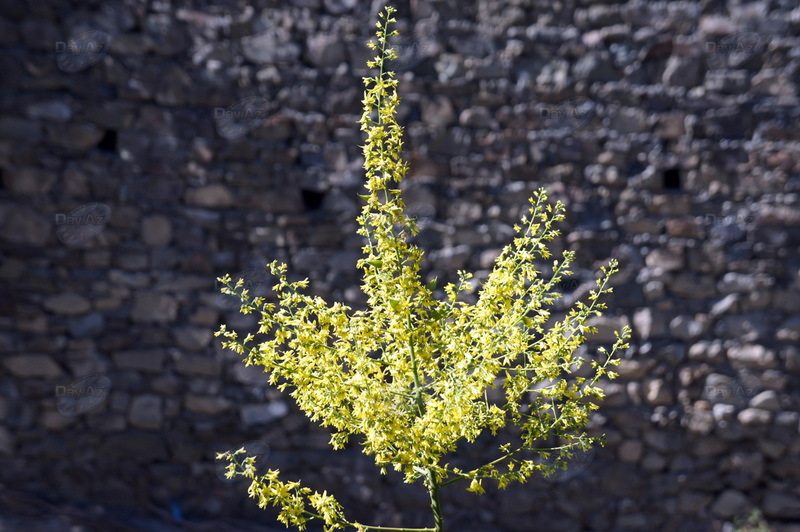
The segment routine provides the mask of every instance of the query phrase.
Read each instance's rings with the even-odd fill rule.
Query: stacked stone
[[[342,454],[329,451],[327,433],[311,424],[258,368],[246,367],[212,335],[222,322],[239,331],[254,330],[258,321],[220,293],[217,277],[228,272],[269,298],[270,280],[262,266],[275,258],[289,263],[292,275],[311,278],[311,292],[358,307],[364,304],[355,267],[363,243],[355,233],[362,183],[361,84],[377,7],[349,0],[305,0],[282,4],[228,0],[207,5],[109,2],[64,11],[62,2],[2,3],[0,102],[0,283],[0,465],[14,487],[65,501],[85,501],[157,511],[176,507],[188,517],[239,515],[269,524],[275,515],[256,509],[239,483],[227,484],[213,458],[215,452],[262,441],[261,462],[337,495],[359,520],[393,526],[429,526],[424,490],[381,479],[355,446]],[[622,264],[604,317],[592,321],[599,331],[579,353],[588,360],[627,323],[635,336],[589,430],[608,440],[586,467],[561,482],[539,480],[477,499],[455,488],[444,490],[444,507],[457,530],[709,530],[759,508],[775,530],[796,530],[800,517],[800,394],[800,235],[797,58],[800,11],[789,2],[484,2],[433,0],[400,7],[398,73],[410,168],[405,199],[422,230],[416,240],[427,252],[423,276],[450,283],[461,268],[485,278],[537,187],[567,204],[567,217],[551,251],[575,250],[574,274],[560,284],[565,296],[554,317],[593,288],[598,268],[613,256]],[[481,442],[473,458],[493,457],[491,441]]]

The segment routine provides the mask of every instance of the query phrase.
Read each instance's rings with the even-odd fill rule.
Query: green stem
[[[440,486],[437,479],[436,474],[432,469],[428,468],[426,473],[428,486],[431,502],[431,507],[434,517],[434,526],[433,530],[436,532],[444,532],[439,496],[439,490]]]

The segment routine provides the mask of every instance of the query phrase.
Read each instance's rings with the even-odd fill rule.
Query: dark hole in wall
[[[113,130],[108,130],[110,131],[106,131],[104,135],[96,147],[100,150],[106,152],[116,153],[117,149],[117,132]]]
[[[680,170],[677,168],[671,168],[663,170],[663,188],[670,190],[681,190],[681,181]]]
[[[309,189],[301,189],[301,196],[303,203],[307,210],[311,211],[315,211],[320,209],[325,196],[324,192],[317,191]]]

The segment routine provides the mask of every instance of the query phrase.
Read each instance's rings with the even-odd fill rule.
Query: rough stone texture
[[[170,220],[167,216],[161,215],[153,215],[144,218],[142,221],[141,234],[142,241],[150,247],[157,248],[162,248],[168,245],[172,237],[172,225]]]
[[[147,429],[160,429],[163,419],[163,401],[161,397],[156,395],[143,395],[132,398],[128,419],[132,427]]]
[[[749,501],[743,493],[733,490],[727,490],[721,493],[711,506],[712,513],[720,517],[729,518],[741,514],[743,510],[749,509]]]
[[[363,243],[354,233],[363,185],[359,118],[368,39],[374,36],[374,4],[354,0],[220,1],[209,3],[107,2],[90,9],[77,2],[6,4],[0,10],[0,111],[0,460],[4,483],[57,500],[136,506],[146,485],[153,506],[204,521],[213,516],[241,516],[275,525],[236,485],[225,485],[214,473],[213,450],[264,438],[274,450],[269,460],[291,478],[308,479],[386,526],[428,526],[427,502],[413,486],[385,482],[355,446],[344,453],[330,453],[327,433],[309,423],[258,367],[246,367],[211,334],[220,325],[255,331],[257,317],[240,315],[218,294],[216,276],[258,269],[274,258],[290,263],[291,273],[310,278],[309,292],[363,308],[356,263]],[[607,395],[589,425],[609,438],[587,470],[565,482],[534,481],[518,491],[492,492],[477,500],[454,486],[441,493],[454,530],[727,530],[744,510],[759,507],[777,532],[797,527],[800,417],[800,151],[797,125],[800,12],[791,2],[466,2],[409,2],[397,16],[401,33],[415,33],[399,72],[404,147],[410,164],[406,200],[422,231],[415,240],[426,252],[422,276],[452,283],[460,267],[485,278],[536,188],[543,187],[569,207],[551,251],[574,250],[571,278],[562,279],[557,313],[588,297],[599,267],[615,256],[622,269],[583,356],[590,358],[627,322],[635,332],[615,380],[598,382]],[[95,27],[114,37],[107,56],[57,59],[56,44]],[[111,393],[95,408],[72,416],[53,392],[69,385],[88,405],[105,377]],[[252,98],[261,99],[265,115],[229,119]],[[81,219],[101,203],[111,211],[108,221]],[[480,442],[475,456],[493,456],[495,446]],[[77,213],[67,224],[57,224],[56,213]]]
[[[53,379],[62,375],[62,371],[51,356],[36,354],[5,357],[3,362],[8,371],[13,375],[17,377],[24,378],[38,377],[48,379]]]
[[[756,345],[747,345],[749,346],[733,347],[728,350],[727,355],[735,367],[758,368],[763,369],[773,367],[775,359],[774,353],[767,350],[764,346]]]
[[[166,354],[163,349],[148,349],[146,350],[131,350],[118,352],[114,354],[115,365],[121,369],[126,369],[149,372],[159,373],[163,370]]]
[[[66,315],[77,315],[82,314],[89,310],[91,306],[89,301],[84,297],[74,293],[66,293],[51,297],[44,301],[44,307],[48,310],[57,314]]]
[[[189,394],[186,398],[186,409],[190,412],[201,414],[206,414],[212,416],[216,416],[229,409],[232,403],[223,397],[209,397]]]
[[[289,410],[288,405],[281,401],[262,405],[245,405],[240,408],[240,415],[244,426],[251,427],[254,425],[267,424],[288,414]]]
[[[187,190],[186,197],[186,202],[191,205],[210,208],[224,208],[233,206],[233,197],[229,189],[222,185],[210,185]]]
[[[132,322],[152,322],[165,323],[174,321],[177,315],[178,305],[175,299],[165,294],[149,293],[141,293],[136,295],[131,315]]]

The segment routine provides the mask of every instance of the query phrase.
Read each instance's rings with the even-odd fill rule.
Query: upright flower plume
[[[411,529],[365,525],[348,520],[340,504],[328,492],[318,493],[295,482],[281,480],[276,469],[258,477],[252,459],[238,459],[243,450],[218,456],[230,460],[228,476],[242,475],[252,480],[249,493],[261,507],[280,507],[279,521],[305,529],[308,520],[321,519],[326,531],[342,529],[443,532],[439,495],[440,488],[464,480],[468,490],[482,494],[485,479],[503,488],[513,482],[524,482],[538,470],[547,476],[564,467],[575,449],[586,450],[603,439],[582,433],[603,392],[596,384],[601,376],[615,377],[607,365],[617,363],[613,353],[627,347],[628,329],[621,331],[611,353],[601,349],[593,360],[591,377],[576,377],[574,371],[584,360],[573,353],[593,330],[585,322],[606,307],[597,298],[611,290],[607,282],[618,266],[612,259],[585,302],[578,301],[562,320],[549,325],[551,305],[560,297],[556,284],[568,271],[575,253],[565,252],[562,261],[552,261],[552,274],[545,277],[534,265],[551,257],[545,244],[558,234],[552,224],[563,219],[564,205],[551,205],[543,188],[530,201],[530,209],[515,228],[516,236],[498,257],[474,304],[463,302],[460,293],[472,289],[469,272],[459,271],[459,283],[444,286],[444,298],[435,298],[435,281],[425,285],[419,271],[424,252],[410,241],[419,232],[413,217],[407,216],[399,187],[409,166],[402,159],[402,129],[396,121],[397,79],[383,67],[397,55],[387,44],[395,9],[387,7],[377,23],[377,41],[368,45],[379,54],[367,65],[378,70],[378,76],[366,77],[361,126],[367,137],[363,148],[367,187],[357,233],[365,238],[364,257],[356,264],[362,272],[368,310],[357,310],[302,293],[309,281],[288,282],[286,264],[272,262],[268,268],[277,279],[275,303],[254,296],[228,276],[221,278],[224,293],[238,295],[242,301],[241,312],[260,314],[259,331],[242,339],[223,325],[216,334],[225,337],[223,345],[245,356],[246,365],[262,365],[271,385],[287,390],[307,417],[332,430],[330,444],[341,450],[353,436],[383,472],[389,467],[402,472],[406,483],[421,482],[430,494],[433,528]],[[461,441],[471,442],[487,431],[494,435],[505,426],[517,426],[518,442],[501,444],[489,462],[466,471],[447,462]],[[490,400],[488,390],[500,384],[502,400]],[[560,446],[543,448],[543,440],[559,438]]]

